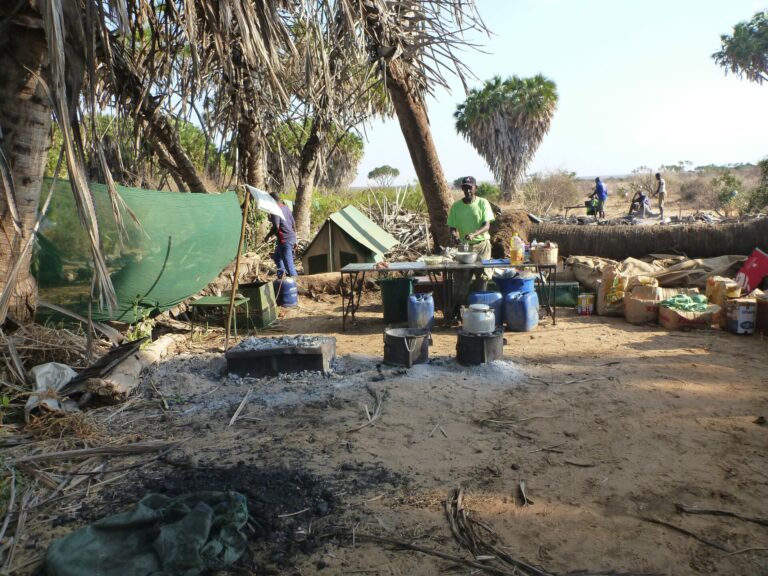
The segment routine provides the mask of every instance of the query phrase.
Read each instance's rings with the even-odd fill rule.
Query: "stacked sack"
[[[599,316],[623,316],[624,312],[623,301],[629,277],[620,271],[619,266],[614,264],[609,264],[603,268],[601,279],[598,284],[596,308]]]

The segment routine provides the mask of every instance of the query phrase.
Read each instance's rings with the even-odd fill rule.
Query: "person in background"
[[[662,222],[664,219],[664,209],[666,194],[666,186],[665,181],[662,177],[660,173],[656,173],[655,177],[657,181],[657,188],[652,197],[658,197],[658,202],[660,213],[660,218]]]
[[[476,197],[476,178],[469,176],[462,179],[461,188],[464,194],[464,198],[455,202],[451,207],[447,223],[450,228],[454,244],[468,243],[471,251],[478,253],[478,259],[489,259],[491,255],[491,247],[489,230],[490,222],[494,220],[494,215],[490,203],[484,198]]]
[[[641,218],[645,218],[650,215],[650,202],[648,197],[643,190],[637,190],[631,200],[630,209],[628,215],[631,216],[636,216]]]
[[[596,213],[596,218],[601,219],[599,218],[605,219],[605,204],[608,194],[607,188],[598,176],[595,180],[595,188],[593,192],[590,196],[590,198],[597,198],[598,203]]]
[[[277,266],[277,274],[278,278],[282,278],[286,273],[290,276],[297,276],[294,263],[294,251],[297,239],[294,218],[290,209],[283,201],[275,191],[269,194],[275,200],[283,215],[282,217],[271,214],[269,218],[271,224],[271,228],[265,238],[265,242],[269,241],[272,236],[276,237],[277,241],[273,255],[273,258]]]

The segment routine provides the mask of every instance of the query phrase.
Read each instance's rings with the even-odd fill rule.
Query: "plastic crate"
[[[579,282],[558,282],[555,293],[555,305],[563,307],[576,307],[579,293],[580,293],[580,286]],[[542,286],[537,283],[536,290],[539,300],[542,304],[547,303],[547,295],[548,285]]]

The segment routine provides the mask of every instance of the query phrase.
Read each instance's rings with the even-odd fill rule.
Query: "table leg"
[[[362,294],[364,287],[365,280],[365,276],[366,272],[364,270],[362,273],[362,277],[360,277],[359,287],[357,289],[357,297],[356,304],[353,306],[352,315],[353,320],[354,322],[356,310],[359,309]],[[357,280],[359,276],[359,273],[355,273],[355,285],[358,286]]]
[[[554,286],[554,291],[553,314],[553,325],[556,325],[557,305],[556,301],[557,287],[557,265],[555,265],[552,271],[553,280]]]
[[[537,265],[536,270],[540,285],[542,288],[541,292],[544,300],[543,304],[549,316],[553,317],[552,302],[553,295],[552,292],[552,278],[548,274],[545,281],[544,270],[541,265]]]

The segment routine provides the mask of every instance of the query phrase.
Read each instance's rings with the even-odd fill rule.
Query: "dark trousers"
[[[290,276],[295,277],[297,274],[294,263],[294,243],[289,242],[283,243],[278,241],[273,256],[273,258],[277,266],[277,274],[278,278],[282,278],[286,273]]]

